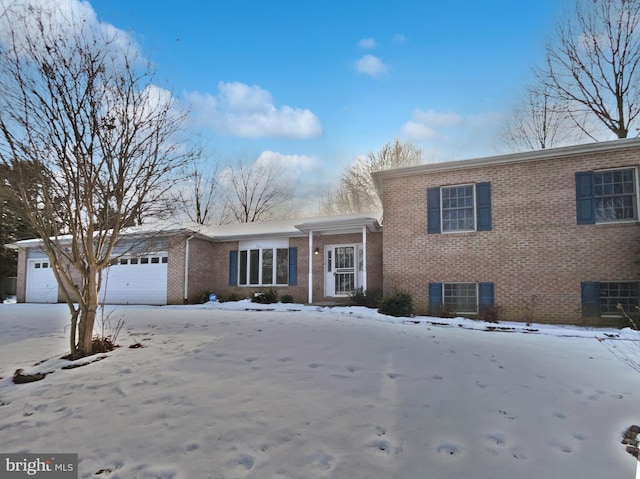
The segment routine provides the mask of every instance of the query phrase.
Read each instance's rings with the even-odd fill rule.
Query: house
[[[502,318],[523,321],[577,323],[586,318],[618,317],[617,304],[632,312],[640,302],[640,231],[638,227],[640,139],[625,139],[614,141],[550,149],[516,154],[416,166],[373,173],[382,200],[384,215],[383,254],[383,288],[386,293],[396,290],[411,292],[417,313],[446,311],[462,315],[493,314],[498,309]]]
[[[640,302],[640,260],[639,195],[640,138],[614,141],[387,170],[373,174],[383,204],[384,231],[378,213],[228,225],[205,228],[184,225],[163,230],[109,268],[105,302],[118,303],[179,304],[198,301],[203,292],[212,291],[222,297],[248,297],[260,289],[275,287],[280,295],[289,294],[297,302],[334,302],[346,299],[355,288],[385,292],[406,291],[412,295],[416,313],[455,313],[524,321],[570,323],[605,321],[619,316],[617,304],[632,312]],[[60,299],[47,259],[34,239],[16,243],[19,253],[17,301],[54,302]]]
[[[181,304],[185,302],[198,302],[204,292],[214,292],[222,298],[233,294],[243,299],[264,288],[275,288],[280,295],[289,294],[297,302],[333,302],[346,300],[352,291],[358,288],[382,290],[382,236],[378,213],[298,219],[206,227],[193,225],[133,231],[123,237],[115,253],[119,257],[104,273],[100,300],[112,304]],[[50,263],[38,239],[17,242],[18,260],[17,302],[57,302],[62,300]]]

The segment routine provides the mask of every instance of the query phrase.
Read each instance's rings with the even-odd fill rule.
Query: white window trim
[[[238,271],[237,285],[240,287],[256,288],[285,287],[289,286],[289,272],[287,271],[287,283],[277,283],[277,250],[282,249],[287,250],[287,268],[289,268],[289,247],[287,241],[287,246],[280,245],[278,246],[258,247],[256,246],[238,250],[238,263],[237,267]],[[272,284],[263,284],[263,251],[268,250],[273,251],[272,278]],[[251,283],[250,275],[251,271],[251,263],[250,252],[253,250],[259,250],[258,261],[258,269],[259,283],[255,284]],[[241,283],[241,255],[242,251],[247,251],[246,272],[246,284]]]
[[[473,232],[477,231],[477,208],[476,183],[468,183],[466,184],[462,184],[442,186],[440,188],[440,229],[442,234],[447,234],[466,233]],[[444,226],[444,218],[443,195],[443,190],[447,189],[463,187],[467,187],[468,186],[472,186],[473,204],[473,229],[455,230],[445,231]],[[446,284],[452,284],[451,282]]]
[[[624,167],[604,168],[592,170],[592,173],[604,173],[612,171],[633,170],[635,195],[635,214],[636,218],[629,220],[596,221],[595,225],[606,225],[630,223],[636,223],[640,222],[640,191],[638,177],[638,168],[635,166],[622,166]],[[593,194],[594,202],[596,197],[594,192]]]
[[[454,313],[459,314],[479,314],[479,282],[442,282],[442,305],[446,307],[445,294],[446,285],[450,285],[463,284],[467,285],[471,284],[475,285],[476,309],[475,311],[461,311],[455,310]]]

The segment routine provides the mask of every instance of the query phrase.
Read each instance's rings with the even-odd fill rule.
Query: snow
[[[118,348],[99,361],[73,369],[61,369],[70,363],[59,358],[68,350],[68,313],[65,305],[3,304],[0,308],[0,452],[79,453],[79,478],[175,478],[301,478],[467,478],[472,479],[634,477],[637,461],[620,444],[624,430],[640,421],[640,375],[610,352],[613,344],[636,337],[635,332],[507,323],[495,325],[458,318],[392,318],[361,307],[326,308],[293,304],[261,305],[242,301],[191,306],[113,306],[104,315],[125,321]],[[15,385],[10,378],[18,367],[28,373],[51,372],[40,382]],[[144,348],[130,349],[128,345],[142,343]]]

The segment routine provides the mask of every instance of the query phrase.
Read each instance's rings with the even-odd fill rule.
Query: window
[[[474,184],[427,188],[427,233],[432,234],[454,232],[487,231],[492,230],[491,209],[491,184],[487,182]]]
[[[464,314],[475,314],[479,312],[480,307],[494,305],[494,283],[487,282],[479,283],[429,283],[429,310],[433,313],[439,313],[443,307],[452,312]]]
[[[582,313],[584,317],[619,315],[618,304],[628,313],[636,311],[636,307],[640,305],[640,282],[634,281],[624,281],[620,282],[590,282],[582,283]]]
[[[265,249],[259,248],[257,249],[243,250],[239,251],[239,256],[238,275],[239,285],[265,286],[274,285],[287,285],[289,278],[289,248],[271,248]]]
[[[477,283],[444,283],[444,304],[446,308],[454,312],[477,313],[478,309],[477,292]]]
[[[597,223],[602,222],[632,220],[636,219],[636,212],[635,175],[633,169],[626,169],[601,172],[594,172],[594,190],[596,221]]]
[[[626,312],[635,311],[640,302],[640,284],[636,282],[609,282],[605,283],[600,283],[601,314],[618,314],[617,306],[621,305]]]
[[[637,206],[637,174],[635,168],[619,169],[576,173],[576,201],[577,223],[582,224],[608,223],[626,221],[634,221],[638,219]]]
[[[461,231],[471,231],[475,229],[474,198],[474,189],[471,184],[466,186],[447,187],[441,189],[442,199],[442,232]]]

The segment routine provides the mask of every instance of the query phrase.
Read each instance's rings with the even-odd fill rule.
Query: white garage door
[[[133,258],[121,258],[118,263],[109,267],[103,274],[103,282],[99,299],[107,304],[140,304],[163,305],[167,304],[167,255],[167,253]]]
[[[48,259],[28,260],[27,271],[26,298],[26,302],[33,303],[57,303],[58,299],[58,286],[52,269]]]

